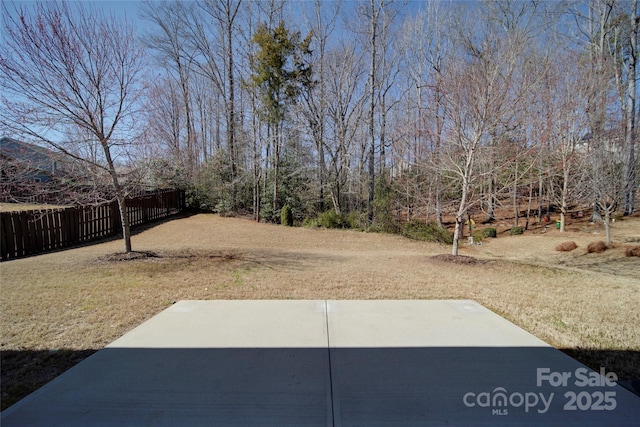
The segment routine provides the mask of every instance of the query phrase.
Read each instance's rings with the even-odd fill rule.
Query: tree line
[[[33,9],[4,10],[4,30],[7,42],[0,52],[0,75],[3,87],[1,121],[3,133],[47,143],[105,176],[118,200],[123,202],[129,184],[185,189],[191,207],[223,213],[246,212],[257,220],[278,222],[283,206],[298,222],[327,211],[355,218],[362,226],[389,230],[410,219],[443,224],[443,216],[455,217],[453,254],[468,215],[492,221],[499,209],[513,211],[514,227],[559,212],[562,231],[572,209],[592,208],[594,219],[608,223],[614,214],[633,214],[639,185],[636,159],[638,0],[427,2],[364,0],[359,2],[203,0],[142,3],[138,14],[148,24],[137,34],[130,24],[92,6],[55,2],[40,3]]]

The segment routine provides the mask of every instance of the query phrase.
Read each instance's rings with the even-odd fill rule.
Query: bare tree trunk
[[[568,183],[569,179],[569,168],[565,165],[563,168],[563,183],[561,199],[561,217],[560,232],[565,233],[565,227],[566,215],[568,208],[568,197],[569,187]]]
[[[515,173],[515,177],[513,187],[513,198],[514,220],[514,227],[518,227],[519,219],[519,215],[518,196],[517,192],[518,188],[519,175],[517,158],[516,157]]]
[[[255,113],[256,109],[255,96],[252,96],[251,101],[251,107],[253,112],[252,117],[253,145],[253,217],[255,221],[260,221],[260,204],[261,202],[260,197],[261,193],[260,186],[261,162],[262,164],[260,145],[258,144],[258,140],[260,133],[258,119]]]
[[[102,141],[101,143],[105,156],[109,173],[111,177],[117,202],[119,209],[125,250],[126,254],[132,251],[130,224],[126,206],[126,197],[125,192],[120,183],[114,164],[108,143],[106,141]]]
[[[117,201],[119,209],[121,222],[122,226],[122,231],[124,243],[125,252],[128,253],[132,251],[131,235],[129,218],[127,213],[126,200],[124,195],[117,195]]]
[[[467,204],[468,182],[465,176],[463,184],[463,190],[457,213],[456,212],[455,223],[452,251],[452,255],[457,256],[459,253],[459,240],[462,238],[464,217],[467,209]]]
[[[196,151],[195,134],[193,126],[193,121],[191,103],[191,97],[189,91],[189,85],[187,79],[186,71],[180,62],[177,62],[180,78],[180,82],[184,106],[185,112],[185,120],[187,135],[187,155],[188,175],[190,180],[193,180],[196,167]]]
[[[232,209],[235,209],[237,205],[237,171],[238,155],[236,143],[235,86],[234,63],[233,33],[235,20],[242,0],[225,0],[211,3],[213,4],[208,7],[220,23],[222,31],[224,35],[225,49],[224,61],[226,65],[226,100],[225,100],[227,128],[227,143],[231,168]]]
[[[274,140],[274,171],[273,194],[273,205],[272,210],[273,220],[277,219],[276,218],[277,211],[279,207],[278,201],[279,193],[279,178],[281,142],[282,134],[281,124],[276,124],[276,134]]]
[[[541,222],[543,219],[543,189],[544,191],[543,182],[543,174],[541,170],[540,170],[538,174],[538,222]]]
[[[461,237],[462,227],[462,220],[458,217],[460,216],[456,216],[456,220],[455,224],[453,242],[452,251],[452,255],[457,256],[458,256],[459,252],[459,241]]]
[[[627,116],[625,142],[627,150],[627,160],[625,178],[625,215],[631,215],[635,209],[635,192],[636,182],[635,159],[635,112],[636,98],[637,52],[639,19],[638,14],[638,0],[634,0],[631,21],[630,48],[628,64]]]
[[[495,178],[493,172],[493,166],[490,166],[492,170],[489,175],[489,184],[487,200],[487,221],[493,221],[495,218],[495,199],[494,195],[495,189]]]
[[[380,97],[380,128],[379,145],[380,149],[379,160],[379,175],[384,177],[386,162],[386,146],[385,148],[386,140],[386,122],[387,118],[386,103],[385,94]]]
[[[611,232],[610,228],[611,220],[611,211],[608,206],[607,208],[603,209],[605,210],[605,226],[606,244],[609,245],[611,244]]]
[[[533,200],[533,181],[531,181],[529,185],[529,192],[528,201],[527,212],[526,217],[525,230],[528,230],[530,222],[532,204]]]
[[[435,202],[436,220],[439,226],[443,228],[442,211],[443,213],[442,204],[442,184],[441,171],[439,167],[439,160],[438,156],[442,145],[442,134],[444,126],[444,119],[441,115],[442,104],[440,87],[442,83],[442,77],[439,66],[441,64],[438,64],[436,79],[436,90],[435,94],[436,104],[435,109],[436,107],[436,142],[435,159],[434,159],[436,168],[435,175],[436,173],[435,182]]]
[[[471,141],[467,150],[464,168],[462,177],[462,192],[458,209],[455,219],[456,223],[455,224],[452,251],[452,255],[457,256],[459,249],[459,240],[462,236],[464,218],[467,211],[470,182],[472,176],[473,168],[477,145],[480,141]]]
[[[375,184],[375,100],[376,78],[376,51],[378,24],[378,18],[380,10],[375,8],[375,0],[370,0],[370,10],[371,14],[370,21],[370,59],[369,82],[369,95],[370,99],[369,118],[369,136],[370,142],[368,158],[368,201],[367,205],[368,223],[372,225],[374,216],[373,207]]]
[[[316,129],[316,135],[314,135],[314,139],[316,142],[316,146],[318,158],[318,172],[317,172],[319,183],[319,200],[318,207],[321,212],[325,210],[324,195],[326,168],[324,148],[324,144],[323,125],[319,125],[319,129]]]
[[[233,31],[233,22],[238,9],[239,3],[234,12],[227,8],[227,36],[228,66],[227,70],[228,92],[227,130],[227,135],[231,164],[231,177],[232,199],[232,209],[235,209],[237,205],[237,156],[236,141],[235,104],[234,62],[232,33]]]

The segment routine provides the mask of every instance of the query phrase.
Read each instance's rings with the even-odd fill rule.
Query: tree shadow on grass
[[[1,410],[5,409],[32,392],[44,385],[97,351],[96,349],[78,350],[61,349],[57,350],[0,350],[1,392]]]
[[[586,348],[565,348],[559,350],[597,372],[599,372],[601,368],[605,368],[607,372],[611,371],[616,373],[621,385],[639,395],[640,397],[640,351],[630,350],[605,350]]]

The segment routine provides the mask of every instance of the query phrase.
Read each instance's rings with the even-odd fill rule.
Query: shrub
[[[318,222],[317,218],[308,218],[308,217],[303,220],[302,226],[308,228],[320,228],[320,224]]]
[[[567,241],[569,242],[564,242],[557,246],[556,246],[555,250],[558,251],[564,252],[565,251],[571,251],[577,248],[577,244],[576,243],[572,241]]]
[[[607,250],[607,246],[605,242],[601,241],[596,241],[598,242],[593,242],[587,245],[587,252],[590,253],[602,253]]]
[[[334,211],[336,210],[329,210],[319,214],[316,219],[318,226],[330,229],[335,228],[350,228],[349,219],[343,214],[339,214]]]
[[[277,223],[278,219],[277,212],[274,212],[272,203],[267,200],[263,199],[261,204],[260,213],[260,217],[263,221],[271,223]]]
[[[229,216],[231,215],[233,211],[233,207],[231,201],[226,199],[222,199],[220,200],[219,200],[215,207],[214,212],[218,213],[219,215],[224,217]]]
[[[521,235],[524,233],[524,229],[521,227],[518,226],[516,227],[511,228],[510,233],[510,235]]]
[[[368,231],[373,232],[397,233],[401,230],[396,220],[396,211],[395,209],[396,203],[395,199],[396,195],[390,180],[386,179],[386,174],[382,174],[375,179],[375,188],[373,204],[373,224],[366,222]]]
[[[401,233],[404,236],[412,239],[449,244],[453,244],[453,232],[441,227],[435,222],[426,223],[416,220],[412,220],[412,221],[405,223],[402,228]]]
[[[359,229],[361,230],[365,228],[363,224],[366,224],[366,220],[356,211],[351,211],[347,216],[346,220],[350,228],[355,229]]]
[[[630,257],[640,257],[640,246],[630,246],[632,247],[627,247],[625,250],[625,256]]]
[[[472,234],[473,240],[476,243],[480,242],[487,236],[484,236],[483,230],[474,230]]]
[[[486,238],[496,238],[497,236],[497,232],[495,228],[486,228],[482,230],[482,236]]]
[[[281,224],[287,226],[293,226],[293,214],[291,208],[288,204],[286,204],[282,207],[281,212]]]

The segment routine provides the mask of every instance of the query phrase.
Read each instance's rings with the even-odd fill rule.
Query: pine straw
[[[577,248],[578,247],[576,243],[572,241],[568,241],[570,242],[564,242],[557,246],[556,246],[555,250],[561,252],[568,252],[573,250]]]
[[[556,252],[552,248],[570,238],[582,247],[604,234],[601,227],[588,226],[582,231],[562,234],[553,229],[485,240],[482,245],[461,245],[460,254],[477,259],[477,263],[451,263],[434,256],[449,252],[448,246],[409,240],[399,236],[351,231],[305,229],[254,223],[248,220],[198,215],[161,224],[133,236],[133,247],[139,253],[131,260],[116,254],[123,251],[121,241],[113,241],[0,264],[1,285],[0,300],[0,348],[2,352],[2,402],[3,408],[63,371],[66,367],[109,343],[180,299],[473,299],[554,346],[574,352],[574,356],[597,370],[601,365],[623,378],[640,378],[640,337],[637,332],[640,316],[637,303],[640,292],[640,263],[624,255],[624,247],[613,248],[602,254],[586,254],[582,251]],[[618,221],[613,228],[614,240],[623,241],[624,236],[640,236],[640,219]],[[29,370],[21,368],[28,359]]]
[[[634,246],[632,247],[627,247],[625,250],[625,256],[630,257],[640,257],[640,246]]]
[[[596,241],[598,242],[593,242],[588,244],[587,248],[587,252],[590,253],[595,253],[599,254],[605,252],[608,248],[607,244],[603,241]]]

